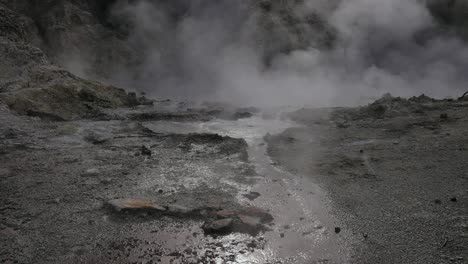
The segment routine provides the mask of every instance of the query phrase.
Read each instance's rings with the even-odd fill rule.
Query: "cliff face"
[[[76,118],[86,116],[97,112],[99,108],[121,106],[128,104],[128,99],[124,90],[89,81],[79,78],[52,61],[54,54],[47,55],[44,51],[52,51],[46,47],[53,47],[57,42],[50,42],[49,38],[44,37],[44,33],[35,17],[20,12],[17,10],[33,10],[34,7],[20,1],[15,1],[9,5],[12,9],[0,3],[0,55],[2,59],[0,67],[0,99],[11,108],[22,114],[35,115],[59,120]],[[88,94],[87,99],[82,99],[84,93]]]

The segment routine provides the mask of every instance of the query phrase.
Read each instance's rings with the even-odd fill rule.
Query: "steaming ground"
[[[468,260],[467,207],[467,98],[456,99],[468,88],[465,11],[468,7],[460,1],[374,0],[324,1],[185,1],[72,1],[0,1],[0,105],[0,263],[464,263]],[[424,93],[438,98],[453,97],[439,101],[425,96],[408,99],[386,96],[366,106],[386,92],[407,97]],[[139,93],[132,93],[103,83],[111,83]]]
[[[436,98],[459,96],[468,84],[465,72],[468,67],[468,48],[462,37],[439,22],[436,9],[432,13],[425,1],[387,0],[307,1],[195,1],[190,4],[180,1],[173,6],[157,2],[145,1],[116,5],[112,11],[116,18],[131,20],[128,42],[143,52],[144,58],[138,66],[115,72],[106,80],[133,89],[139,89],[154,97],[224,101],[246,106],[310,105],[314,107],[354,105],[370,102],[389,92],[394,95],[407,97],[419,95],[423,93]],[[184,16],[171,14],[172,9],[179,10]],[[90,67],[85,62],[81,62],[82,68]]]

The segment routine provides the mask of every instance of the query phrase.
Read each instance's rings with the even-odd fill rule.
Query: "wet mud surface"
[[[42,120],[36,117],[19,116],[2,105],[0,116],[2,125],[0,132],[0,164],[1,194],[0,259],[2,263],[343,263],[349,256],[345,232],[337,234],[334,228],[339,225],[327,206],[330,202],[322,190],[306,178],[291,174],[276,166],[266,154],[267,146],[262,138],[268,133],[275,134],[295,125],[289,121],[247,110],[213,111],[212,107],[200,106],[195,107],[174,102],[164,101],[151,106],[112,110],[93,119],[61,122]],[[196,117],[186,118],[189,112],[196,112]]]

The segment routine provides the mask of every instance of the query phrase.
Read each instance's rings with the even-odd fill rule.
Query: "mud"
[[[314,214],[310,204],[322,205],[322,202],[305,202],[314,198],[310,189],[298,191],[301,180],[277,170],[267,156],[263,138],[266,133],[278,133],[292,125],[286,120],[279,120],[275,117],[249,114],[255,110],[222,109],[224,120],[212,116],[212,107],[199,106],[197,112],[201,119],[173,119],[194,109],[192,104],[167,101],[154,101],[153,105],[141,105],[133,108],[103,109],[106,119],[96,118],[57,122],[47,118],[20,116],[3,105],[0,114],[2,125],[0,132],[1,194],[1,263],[8,263],[288,263],[304,263],[311,260],[342,258],[342,254],[311,252],[310,244],[315,243],[314,249],[328,248],[329,241],[334,241],[333,225],[328,227]],[[132,118],[147,113],[158,113],[162,117],[155,120]],[[283,246],[291,241],[299,241],[287,247]],[[328,217],[328,210],[319,213]]]

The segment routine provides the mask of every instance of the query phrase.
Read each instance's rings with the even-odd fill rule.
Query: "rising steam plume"
[[[135,88],[157,98],[170,97],[187,99],[227,101],[245,105],[307,105],[320,106],[357,104],[387,92],[400,96],[411,96],[423,93],[436,97],[456,96],[468,88],[468,47],[460,38],[446,30],[442,30],[428,10],[426,1],[416,0],[358,0],[336,1],[311,0],[295,1],[209,1],[205,0],[189,1],[116,1],[110,12],[117,24],[125,24],[128,44],[143,54],[138,63],[111,74],[109,81],[128,88]],[[292,29],[283,22],[295,24]]]

